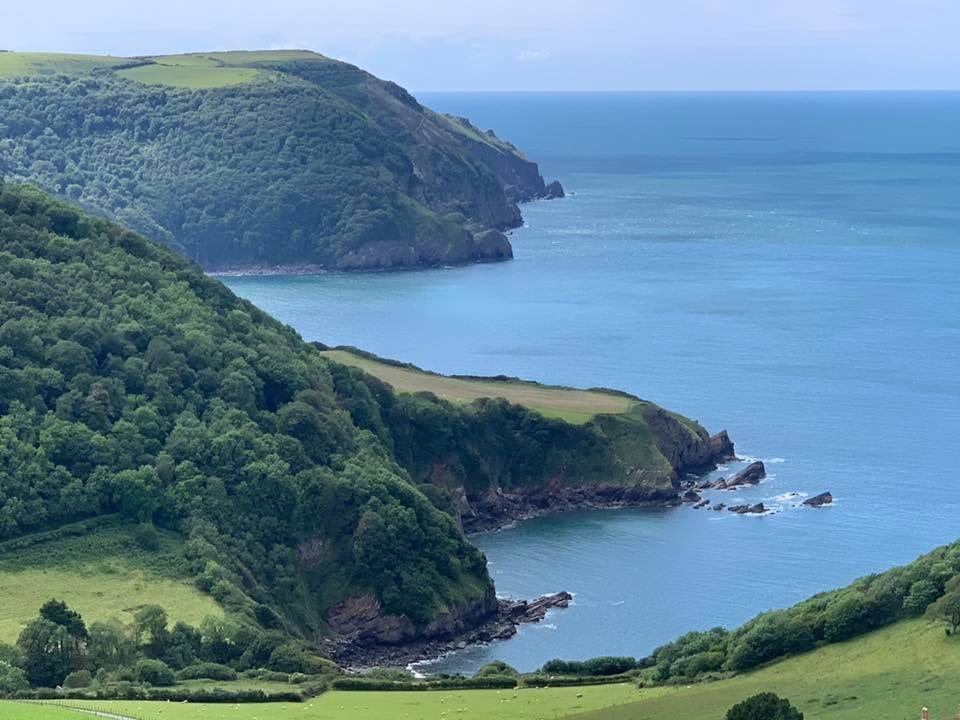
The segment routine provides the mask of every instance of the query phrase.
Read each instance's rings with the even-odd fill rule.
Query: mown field
[[[826,647],[730,680],[698,685],[640,690],[629,684],[538,689],[407,692],[329,692],[303,704],[291,703],[231,705],[123,701],[70,704],[88,708],[94,706],[142,720],[354,720],[426,720],[430,719],[497,720],[544,720],[569,716],[581,720],[722,720],[728,707],[755,693],[770,690],[790,699],[811,720],[907,720],[919,716],[920,707],[930,707],[932,720],[953,719],[960,708],[960,638],[946,638],[942,625],[921,619],[901,622],[858,639]],[[3,714],[20,706],[0,704],[0,717],[20,720],[19,716]],[[21,720],[30,720],[44,715],[23,715]]]
[[[531,382],[457,378],[424,372],[411,368],[397,366],[360,356],[344,350],[331,350],[322,353],[334,361],[357,367],[387,383],[400,392],[431,392],[447,401],[467,403],[480,398],[501,398],[535,410],[548,417],[557,417],[572,423],[583,424],[598,414],[624,413],[636,402],[628,398],[610,393],[545,386]]]
[[[129,623],[135,611],[144,605],[158,603],[164,607],[173,621],[181,620],[197,625],[206,616],[221,616],[224,612],[211,597],[200,592],[189,580],[178,577],[174,554],[180,542],[165,533],[158,551],[148,552],[138,547],[126,528],[104,528],[82,537],[55,540],[14,552],[0,552],[0,642],[15,642],[25,623],[35,617],[40,606],[51,598],[61,599],[80,612],[87,623],[114,618]]]

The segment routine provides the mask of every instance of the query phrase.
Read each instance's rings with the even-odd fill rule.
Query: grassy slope
[[[753,693],[770,690],[789,698],[811,720],[900,720],[918,715],[921,706],[930,706],[932,720],[953,718],[960,703],[960,638],[945,638],[941,625],[922,620],[904,621],[855,640],[826,647],[729,680],[693,686],[639,690],[630,685],[599,686],[503,691],[486,690],[447,692],[331,692],[301,705],[186,705],[163,703],[125,702],[99,703],[120,712],[127,711],[149,720],[284,720],[295,717],[307,720],[418,720],[422,718],[468,718],[472,720],[534,720],[542,718],[574,717],[578,720],[721,720],[729,707]]]
[[[239,85],[269,78],[271,73],[249,66],[264,63],[291,61],[301,59],[320,59],[319,55],[308,51],[294,50],[275,51],[246,51],[203,53],[162,56],[142,59],[156,64],[119,69],[116,74],[127,79],[147,84],[154,84],[191,89],[207,89]],[[54,53],[0,52],[0,79],[26,76],[58,73],[73,74],[84,73],[96,69],[130,64],[135,59],[119,57]]]
[[[731,680],[679,689],[663,696],[579,716],[577,720],[641,720],[659,718],[675,720],[700,720],[704,718],[721,718],[730,706],[754,693],[770,690],[790,699],[809,719],[852,720],[897,720],[918,715],[922,705],[931,708],[931,718],[938,720],[954,717],[960,703],[960,639],[944,637],[943,626],[924,620],[901,622],[858,639],[826,647]]]
[[[87,623],[115,618],[128,623],[136,609],[146,604],[159,603],[165,608],[173,621],[182,620],[197,625],[205,616],[222,615],[222,610],[212,598],[203,594],[187,580],[178,577],[171,560],[181,541],[171,534],[165,534],[159,552],[146,552],[137,547],[125,528],[105,528],[83,537],[52,541],[14,552],[0,552],[0,642],[14,642],[25,622],[34,617],[41,604],[52,598],[62,599],[82,614]]]
[[[194,64],[177,65],[164,63],[164,64],[147,65],[121,70],[116,73],[127,79],[146,84],[152,84],[194,89],[207,89],[233,86],[255,81],[266,74],[251,68],[223,67],[216,65],[206,66]]]
[[[486,397],[498,397],[533,409],[546,416],[560,418],[572,423],[583,424],[598,414],[620,414],[631,408],[637,402],[626,397],[604,392],[578,390],[540,385],[533,382],[462,379],[435,374],[375,361],[343,350],[333,350],[322,353],[332,360],[357,367],[389,384],[402,393],[428,391],[452,402],[467,402]]]
[[[102,56],[50,53],[0,52],[0,79],[13,77],[59,73],[65,73],[70,74],[90,71],[97,68],[108,67],[128,62],[125,58]]]

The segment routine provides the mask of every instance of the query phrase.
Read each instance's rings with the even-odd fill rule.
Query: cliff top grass
[[[535,689],[408,692],[330,692],[302,704],[216,705],[123,701],[95,703],[117,713],[129,713],[146,720],[284,720],[295,717],[305,720],[404,720],[451,717],[491,720],[507,717],[522,720],[569,717],[578,720],[699,720],[723,717],[729,707],[757,692],[771,691],[787,698],[811,720],[898,720],[919,715],[920,707],[929,706],[932,720],[954,719],[960,700],[956,678],[960,676],[960,637],[945,637],[942,625],[921,619],[904,621],[848,642],[831,645],[728,680],[692,685],[637,690],[632,684]]]
[[[88,72],[95,69],[109,67],[129,62],[127,58],[117,57],[74,54],[22,52],[0,52],[0,79],[24,76],[45,75],[60,73],[71,74]]]
[[[240,85],[269,78],[271,74],[254,66],[263,64],[304,60],[327,60],[322,55],[303,50],[281,50],[277,51],[240,51],[201,53],[135,58],[57,53],[0,52],[0,79],[26,76],[59,74],[82,74],[98,69],[115,68],[118,76],[141,83],[191,89],[207,89]],[[144,64],[128,67],[137,62]]]
[[[574,424],[582,424],[599,414],[620,414],[626,412],[639,402],[627,396],[598,390],[583,390],[544,385],[515,379],[454,377],[431,373],[412,366],[378,360],[343,349],[325,350],[322,354],[334,361],[356,367],[391,385],[397,391],[406,393],[429,392],[451,402],[468,403],[481,398],[501,398],[537,411],[545,416],[559,418]]]
[[[160,547],[154,551],[143,550],[135,544],[129,527],[117,526],[96,529],[85,535],[41,542],[19,550],[5,550],[11,543],[0,544],[0,636],[0,642],[15,642],[25,623],[35,617],[39,607],[50,598],[61,599],[80,612],[88,623],[116,618],[129,623],[137,609],[148,604],[161,604],[173,622],[180,620],[197,625],[207,616],[223,616],[223,611],[213,598],[202,593],[177,571],[178,555],[183,540],[172,533],[160,533]],[[13,542],[20,543],[29,540],[27,536]]]

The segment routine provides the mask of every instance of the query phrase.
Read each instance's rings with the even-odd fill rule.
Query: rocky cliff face
[[[488,593],[479,600],[451,609],[424,625],[417,626],[406,615],[392,615],[384,612],[379,601],[370,594],[362,594],[349,597],[329,610],[326,617],[329,627],[336,632],[340,640],[351,644],[370,645],[399,645],[419,640],[431,640],[451,638],[477,626],[497,613],[498,605],[492,585]]]

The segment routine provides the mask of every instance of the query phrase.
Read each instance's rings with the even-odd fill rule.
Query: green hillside
[[[31,190],[0,183],[0,539],[21,538],[106,513],[115,513],[130,523],[153,523],[185,538],[177,570],[241,621],[298,634],[329,633],[327,610],[349,597],[369,597],[384,616],[402,616],[407,637],[450,614],[489,613],[493,593],[483,556],[464,539],[456,523],[418,492],[376,438],[358,428],[335,394],[327,360],[285,328],[169,252],[123,229],[82,215]],[[21,540],[0,547],[0,565],[7,550],[23,546]],[[111,553],[93,548],[91,562]],[[147,591],[162,600],[163,585]]]
[[[131,58],[0,52],[0,176],[28,182],[129,227],[214,270],[284,267],[295,270],[404,268],[508,259],[513,252],[502,231],[521,224],[517,201],[544,196],[547,190],[536,166],[510,145],[460,120],[433,113],[396,84],[383,81],[353,66],[305,51],[266,51]]]
[[[166,643],[141,645],[150,660],[161,659],[179,669],[192,657],[256,669],[289,642],[301,642],[288,652],[313,657],[321,640],[390,644],[455,636],[489,618],[498,608],[483,555],[464,538],[460,522],[500,521],[522,506],[496,507],[504,498],[537,498],[547,507],[598,486],[606,498],[675,498],[677,473],[709,463],[729,447],[710,438],[703,428],[659,407],[608,392],[585,393],[630,407],[577,425],[495,397],[453,403],[426,392],[398,393],[373,375],[330,358],[174,253],[114,224],[86,215],[33,189],[0,181],[0,586],[9,602],[0,611],[0,639],[14,639],[49,599],[63,600],[89,623],[117,620],[132,634],[143,607],[160,604],[166,623],[158,633],[178,632],[190,652],[174,652]],[[34,676],[59,683],[62,664]],[[317,664],[283,657],[272,664],[285,668]],[[515,384],[529,392],[541,385]]]

